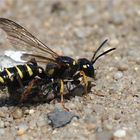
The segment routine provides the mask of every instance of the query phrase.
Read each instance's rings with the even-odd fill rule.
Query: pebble
[[[118,80],[122,78],[123,77],[123,73],[121,71],[117,71],[114,75],[115,76],[113,76],[115,80]]]
[[[115,120],[119,120],[121,117],[122,116],[118,113],[116,113],[114,117]]]
[[[110,43],[111,46],[115,46],[119,44],[119,40],[115,38],[116,39],[111,39],[109,43]]]
[[[24,114],[28,115],[31,114],[32,114],[36,111],[33,109],[25,109]]]
[[[33,140],[34,139],[31,135],[27,135],[25,134],[21,136],[17,136],[15,140]]]
[[[88,16],[94,13],[95,12],[95,8],[94,5],[89,4],[85,6],[87,7],[86,8],[84,13],[87,17]]]
[[[5,129],[4,128],[0,128],[0,135],[4,134],[5,133]]]
[[[32,114],[36,111],[34,109],[30,109],[29,112],[29,114]]]
[[[18,119],[22,118],[23,114],[23,113],[22,109],[18,108],[14,109],[14,111],[12,113],[12,115],[14,119]]]
[[[125,15],[124,14],[120,14],[118,13],[119,14],[115,13],[112,17],[112,20],[115,25],[121,25],[126,19]]]
[[[99,140],[112,140],[113,138],[113,134],[109,131],[102,131],[104,132],[100,132],[96,134],[96,139]]]
[[[112,130],[113,128],[114,127],[110,124],[108,123],[104,125],[104,128],[107,130]]]
[[[48,114],[48,119],[49,119],[51,123],[50,124],[53,128],[57,128],[62,127],[66,125],[71,122],[71,121],[74,117],[78,118],[80,117],[76,115],[71,112],[58,110],[59,109],[55,109],[54,111]]]
[[[32,119],[29,123],[29,128],[32,129],[33,129],[37,127],[36,124],[37,123],[35,119]]]
[[[136,58],[136,64],[139,65],[140,65],[140,58]]]
[[[65,47],[64,46],[63,51],[66,56],[70,56],[74,55],[74,53],[72,47]]]
[[[9,127],[12,123],[8,121],[4,122],[4,127]]]
[[[75,28],[74,31],[75,34],[78,38],[83,39],[87,37],[91,34],[92,30],[91,28]]]
[[[17,136],[20,136],[24,134],[25,132],[26,130],[27,132],[28,126],[25,124],[19,124],[21,125],[17,126],[17,130],[18,129],[16,133]]]
[[[47,117],[43,115],[41,115],[38,119],[36,124],[37,124],[38,127],[41,127],[47,125]]]
[[[119,129],[115,131],[113,135],[115,136],[113,137],[121,138],[126,136],[126,131],[122,129]]]
[[[0,118],[0,128],[4,128],[4,123]]]
[[[0,117],[5,117],[5,113],[1,110],[0,111]]]
[[[98,114],[98,113],[102,113],[104,109],[102,105],[97,104],[93,106],[93,111]]]
[[[88,124],[95,124],[97,122],[96,115],[95,113],[89,113],[91,114],[85,115],[84,119],[84,123],[85,122]],[[86,114],[86,113],[85,112],[85,114]]]
[[[124,62],[122,65],[122,63],[118,65],[118,71],[127,71],[128,69],[128,64],[127,66]]]

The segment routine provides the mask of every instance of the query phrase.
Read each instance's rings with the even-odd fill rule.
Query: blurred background
[[[26,0],[22,1],[14,0],[0,0],[0,16],[11,19],[17,22],[27,29],[53,49],[62,52],[66,55],[88,56],[90,57],[92,55],[92,51],[95,50],[104,39],[108,38],[110,46],[117,47],[118,50],[122,48],[130,51],[134,50],[139,43],[139,37],[140,13],[139,0],[130,1],[114,0],[89,0],[85,1],[81,0],[70,0],[72,1],[64,0],[40,0],[42,1],[34,0]],[[79,54],[75,53],[77,48]]]
[[[56,131],[48,128],[37,125],[34,126],[32,130],[27,132],[26,136],[22,139],[32,139],[31,134],[34,139],[43,139],[47,138],[56,139],[87,139],[85,138],[92,139],[96,137],[100,140],[104,140],[107,136],[106,140],[111,140],[114,133],[109,133],[118,129],[123,129],[123,139],[139,139],[140,121],[139,122],[140,114],[139,112],[140,106],[139,94],[140,90],[140,74],[139,76],[140,65],[140,0],[135,0],[131,1],[125,0],[0,0],[0,17],[8,18],[15,21],[24,27],[48,46],[55,51],[60,54],[71,56],[75,58],[85,57],[91,59],[93,53],[97,48],[105,39],[109,39],[103,50],[105,50],[111,47],[116,47],[116,51],[106,56],[95,64],[97,71],[97,76],[96,87],[94,87],[93,93],[99,92],[105,96],[105,98],[90,95],[92,98],[92,102],[89,98],[85,101],[79,103],[82,109],[80,110],[76,104],[74,107],[76,100],[69,101],[66,105],[73,109],[73,111],[78,112],[81,116],[81,121],[71,125],[63,129],[57,130]],[[13,132],[12,127],[18,122],[14,121],[9,127],[8,125],[6,132],[14,139],[14,135],[7,132]],[[38,114],[47,111],[43,105],[34,110],[38,110]],[[21,121],[30,122],[34,120],[32,114],[27,120],[24,117]],[[3,138],[10,138],[5,135],[5,131],[0,131],[4,136]],[[4,43],[0,37],[0,44]],[[10,110],[6,112],[10,114]],[[89,107],[87,111],[87,106]]]

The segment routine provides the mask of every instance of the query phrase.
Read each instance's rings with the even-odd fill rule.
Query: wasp
[[[91,60],[89,60],[85,58],[81,58],[77,60],[74,59],[68,56],[63,56],[59,55],[42,42],[20,25],[13,21],[5,18],[0,18],[0,28],[4,31],[5,31],[10,42],[19,50],[26,47],[26,50],[28,50],[28,52],[23,52],[22,54],[22,58],[27,61],[32,59],[34,58],[35,59],[37,63],[43,63],[47,66],[44,70],[46,75],[49,79],[52,79],[60,84],[60,88],[61,102],[62,106],[66,109],[64,105],[64,97],[63,99],[64,91],[64,80],[66,79],[70,79],[75,80],[79,78],[82,78],[82,80],[85,86],[85,93],[87,93],[87,86],[88,84],[87,77],[89,77],[93,78],[95,75],[93,64],[102,56],[116,49],[112,48],[104,52],[96,57],[97,52],[98,52],[107,41],[107,40],[104,41],[95,52]]]

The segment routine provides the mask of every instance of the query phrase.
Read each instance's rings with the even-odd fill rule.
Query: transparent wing
[[[25,61],[29,61],[32,58],[36,58],[36,61],[40,60],[38,61],[40,62],[47,63],[49,61],[54,61],[54,63],[57,56],[58,58],[58,54],[56,53],[47,46],[34,36],[30,33],[24,28],[18,24],[13,21],[4,18],[0,18],[0,27],[6,34],[8,39],[12,45],[12,46],[14,49],[14,51],[21,50],[22,50],[22,57]]]

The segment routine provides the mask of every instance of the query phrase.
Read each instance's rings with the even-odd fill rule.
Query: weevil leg
[[[87,89],[88,85],[87,76],[86,76],[84,71],[80,71],[80,76],[82,76],[82,80],[84,84],[85,95],[86,93],[87,95]]]
[[[61,104],[64,110],[69,111],[69,109],[65,107],[64,100],[64,84],[63,80],[60,80],[60,90],[61,100]]]
[[[20,102],[24,102],[22,101],[26,100],[27,97],[30,93],[34,84],[35,84],[36,80],[37,79],[33,79],[33,80],[29,82],[27,89],[25,89],[21,97]]]

